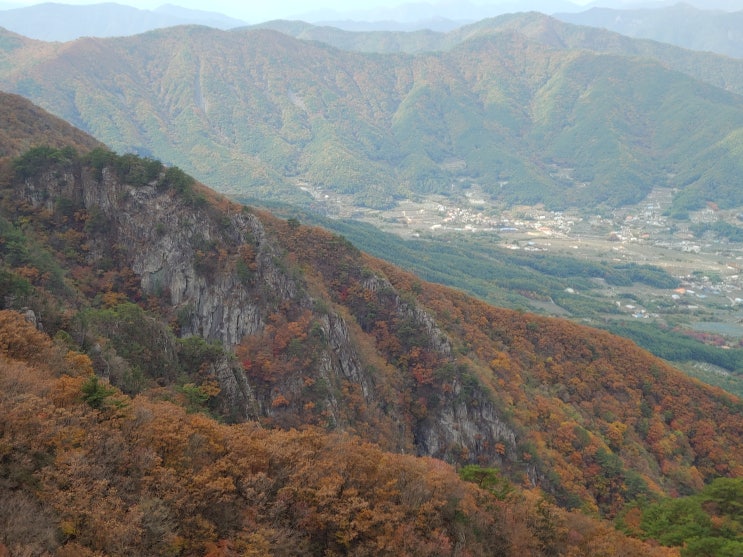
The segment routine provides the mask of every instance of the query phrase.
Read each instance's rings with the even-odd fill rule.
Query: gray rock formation
[[[516,453],[517,438],[484,390],[472,384],[473,378],[453,377],[451,390],[423,417],[413,418],[395,387],[361,356],[346,319],[324,300],[319,312],[300,273],[288,271],[290,267],[282,262],[283,250],[255,213],[234,204],[220,210],[206,200],[180,195],[156,182],[139,186],[123,183],[112,169],[100,171],[73,168],[60,172],[57,168],[25,182],[22,194],[27,202],[55,212],[61,199],[96,216],[96,224],[106,233],[90,235],[88,257],[93,261],[115,253],[117,261],[130,267],[140,280],[142,292],[165,300],[177,317],[181,336],[195,335],[221,343],[230,350],[247,336],[263,333],[272,314],[287,306],[311,311],[324,341],[314,369],[288,375],[277,386],[253,382],[238,362],[228,356],[211,365],[210,371],[220,384],[223,413],[239,420],[269,417],[284,425],[293,425],[288,416],[302,416],[302,394],[309,376],[323,384],[321,395],[328,428],[378,430],[380,441],[384,436],[381,431],[396,432],[392,448],[452,460],[501,462]],[[386,278],[371,273],[363,279],[363,287],[383,301],[425,338],[425,343],[445,360],[452,360],[452,345],[430,314],[409,297],[401,297]],[[235,263],[244,247],[251,256],[249,273],[240,275]],[[348,397],[359,396],[364,404],[352,410]],[[273,403],[279,390],[288,402],[278,406]],[[374,430],[365,435],[374,439]]]

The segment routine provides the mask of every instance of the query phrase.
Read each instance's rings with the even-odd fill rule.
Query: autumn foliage
[[[528,434],[556,480],[572,493],[589,494],[603,512],[615,514],[625,501],[653,493],[688,494],[699,490],[706,481],[718,476],[743,476],[743,404],[736,397],[691,379],[621,338],[569,322],[495,308],[453,292],[431,285],[422,292],[421,302],[430,307],[451,338],[459,338],[467,348],[468,359],[478,363],[479,379],[512,411],[515,418],[528,429]],[[393,283],[403,285],[409,278],[388,267]]]
[[[133,399],[108,391],[123,404],[90,404],[84,377],[33,359],[29,353],[4,349],[0,354],[0,548],[12,554],[58,555],[523,555],[663,555],[667,553],[625,538],[606,524],[558,509],[532,494],[512,495],[506,501],[458,477],[454,469],[440,461],[383,452],[376,446],[347,435],[323,433],[317,430],[267,430],[254,423],[228,426],[173,404],[139,396]],[[21,316],[5,310],[0,313],[0,339],[26,334],[50,348],[50,340],[29,328]]]
[[[0,542],[24,551],[25,530],[13,518],[26,514],[36,553],[173,554],[522,554],[611,555],[613,546],[643,556],[649,549],[619,537],[607,524],[569,511],[578,508],[592,516],[615,517],[630,503],[694,494],[717,477],[743,477],[743,409],[740,400],[691,380],[626,340],[569,322],[495,308],[450,289],[433,285],[362,253],[340,236],[228,203],[181,173],[150,160],[98,151],[81,158],[67,151],[40,149],[16,160],[15,171],[33,197],[37,158],[52,165],[45,178],[56,188],[73,169],[100,189],[96,170],[137,182],[125,188],[130,196],[143,188],[166,209],[178,207],[169,224],[141,232],[179,244],[195,292],[204,292],[216,280],[245,304],[240,317],[253,319],[243,338],[224,343],[217,326],[207,339],[193,329],[199,298],[181,298],[136,274],[136,247],[118,240],[114,211],[107,217],[80,196],[57,196],[53,204],[28,202],[6,175],[0,202],[0,290],[4,307],[31,307],[35,313],[0,312],[2,363],[0,473],[13,512],[2,516],[11,535]],[[498,469],[505,483],[502,491],[461,481],[454,470]],[[183,233],[196,214],[209,233]],[[40,315],[53,340],[33,326],[31,316]],[[227,396],[243,394],[239,415]],[[227,421],[250,420],[230,426],[213,421],[211,415]]]
[[[523,437],[519,446],[494,445],[488,454],[492,462],[518,462],[541,469],[543,487],[551,491],[564,506],[585,508],[613,517],[629,501],[661,494],[680,495],[694,493],[716,476],[743,476],[743,404],[733,396],[692,380],[620,337],[561,320],[492,307],[451,289],[421,282],[398,268],[363,255],[341,239],[309,227],[275,227],[296,263],[304,269],[309,281],[323,282],[333,302],[348,309],[386,363],[402,373],[401,389],[411,423],[426,419],[451,393],[453,383],[473,385],[473,389],[485,390]],[[472,460],[472,453],[449,453],[448,458],[465,463]],[[427,319],[422,307],[434,318]]]

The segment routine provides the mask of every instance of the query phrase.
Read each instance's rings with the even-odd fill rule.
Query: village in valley
[[[670,289],[654,289],[644,285],[625,288],[606,285],[604,294],[626,318],[650,320],[677,316],[700,334],[720,335],[734,341],[743,335],[743,244],[709,233],[699,235],[694,232],[695,225],[722,222],[743,228],[743,217],[735,211],[721,210],[713,204],[689,214],[689,219],[679,220],[667,216],[673,193],[669,188],[658,188],[639,204],[620,208],[582,212],[578,210],[553,211],[541,206],[521,206],[505,208],[493,203],[476,187],[471,187],[458,197],[430,196],[420,200],[410,199],[399,202],[394,208],[384,210],[353,207],[345,196],[319,191],[312,192],[326,215],[336,218],[353,218],[407,238],[429,238],[470,235],[504,249],[538,253],[550,253],[592,260],[653,265],[662,268],[679,281],[677,287]],[[581,295],[578,291],[568,288],[567,293]]]

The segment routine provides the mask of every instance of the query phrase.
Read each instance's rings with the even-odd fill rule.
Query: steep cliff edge
[[[628,501],[656,493],[691,493],[713,476],[743,474],[743,408],[739,400],[696,383],[626,341],[598,331],[561,321],[490,307],[457,292],[420,281],[415,277],[362,253],[340,236],[228,202],[176,169],[148,159],[96,150],[81,156],[69,150],[37,148],[21,156],[2,174],[3,306],[31,307],[60,342],[75,343],[90,354],[99,372],[132,393],[148,390],[162,397],[181,396],[195,409],[208,409],[234,421],[256,420],[266,427],[297,428],[309,426],[354,433],[389,450],[437,457],[451,462],[498,466],[516,481],[543,487],[563,504],[614,514]]]
[[[439,407],[416,417],[417,401],[399,400],[409,381],[389,361],[380,362],[376,368],[370,359],[378,359],[369,330],[369,314],[348,315],[342,305],[311,289],[308,279],[312,271],[292,263],[292,235],[316,231],[280,221],[221,199],[173,169],[158,168],[155,162],[98,153],[88,163],[71,159],[58,161],[37,173],[23,176],[14,194],[29,216],[44,214],[58,221],[67,217],[68,237],[74,230],[84,237],[77,240],[84,254],[81,266],[96,274],[104,266],[132,269],[143,298],[157,298],[165,316],[177,323],[180,337],[196,336],[223,344],[230,351],[237,351],[242,361],[226,358],[213,362],[210,371],[218,381],[224,408],[233,419],[263,419],[270,423],[287,427],[310,423],[357,432],[389,448],[454,460],[454,450],[467,461],[494,461],[498,442],[516,448],[516,433],[510,429],[483,392],[478,392],[479,410],[469,411],[457,377],[452,378],[452,391],[442,398]],[[405,323],[437,364],[454,362],[450,344],[430,315],[412,300],[403,301],[389,281],[367,268],[361,287],[395,309],[391,318]],[[361,253],[340,241],[338,257],[348,250],[346,266],[352,275],[359,269]]]

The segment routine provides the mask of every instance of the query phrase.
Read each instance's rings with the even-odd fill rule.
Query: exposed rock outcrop
[[[126,184],[112,168],[95,169],[69,165],[25,181],[22,195],[28,203],[58,212],[61,203],[95,216],[88,240],[88,258],[93,262],[109,257],[130,268],[139,279],[142,293],[166,301],[183,336],[196,335],[234,349],[246,336],[263,334],[272,313],[310,311],[323,339],[313,369],[301,369],[269,384],[251,379],[240,363],[227,357],[211,365],[210,372],[220,384],[221,412],[237,420],[267,417],[279,425],[298,426],[309,414],[304,400],[307,387],[316,384],[313,395],[322,408],[310,416],[325,427],[366,431],[366,436],[399,451],[412,451],[451,460],[496,462],[515,452],[516,437],[485,392],[462,384],[462,378],[454,378],[451,392],[424,416],[414,416],[398,391],[409,379],[395,385],[363,357],[345,319],[326,300],[319,312],[302,276],[283,261],[284,250],[256,215],[242,206],[225,202],[220,208],[197,192],[189,197],[177,194],[157,180],[143,185]],[[397,320],[405,321],[423,337],[423,343],[443,360],[452,359],[452,345],[431,316],[413,300],[401,297],[385,277],[370,272],[363,280],[363,288],[394,309]],[[362,329],[375,324],[361,323]]]

